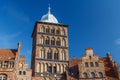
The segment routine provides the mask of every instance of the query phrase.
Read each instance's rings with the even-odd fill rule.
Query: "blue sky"
[[[34,24],[36,21],[41,19],[42,15],[46,14],[48,10],[48,5],[50,2],[51,6],[51,13],[54,14],[60,23],[69,25],[69,56],[71,59],[74,55],[78,58],[80,58],[85,52],[85,48],[89,47],[94,49],[94,53],[96,53],[101,57],[105,57],[107,52],[110,52],[113,58],[116,62],[120,64],[120,36],[120,0],[28,0],[0,0],[0,48],[17,48],[17,44],[20,40],[22,42],[21,55],[25,55],[26,57],[26,61],[28,61],[30,65],[31,56],[32,40],[31,35],[33,30]]]

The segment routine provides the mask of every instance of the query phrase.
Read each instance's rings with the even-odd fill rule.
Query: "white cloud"
[[[116,40],[115,39],[115,44],[120,45],[120,38]]]
[[[5,48],[9,48],[14,47],[12,46],[16,43],[14,43],[16,39],[20,34],[21,33],[17,33],[13,34],[0,34],[0,47]]]

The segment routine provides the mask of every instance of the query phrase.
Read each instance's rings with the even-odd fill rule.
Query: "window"
[[[55,29],[51,29],[51,33],[54,34],[55,33]]]
[[[103,76],[102,72],[99,72],[98,75],[99,78],[102,78]]]
[[[42,36],[40,39],[40,44],[44,44],[44,38]]]
[[[7,80],[7,76],[5,75],[0,75],[0,80]]]
[[[71,72],[71,75],[74,76],[74,74],[75,73]]]
[[[47,37],[46,40],[46,45],[49,45],[50,43],[49,37]]]
[[[43,47],[41,50],[41,53],[40,58],[44,59],[45,57],[45,51]]]
[[[90,66],[93,67],[94,67],[93,62],[90,62]]]
[[[4,64],[4,68],[8,68],[8,61],[5,61]]]
[[[60,30],[58,28],[56,31],[56,34],[60,35],[58,34],[60,34]]]
[[[46,33],[50,33],[50,29],[48,28],[46,28]]]
[[[19,75],[22,75],[22,71],[19,71]]]
[[[84,72],[83,77],[86,78],[88,77],[86,72],[85,74]]]
[[[54,67],[54,73],[56,73],[57,72],[56,67],[55,65]]]
[[[61,53],[62,53],[61,59],[62,57],[62,60],[66,60],[66,51],[64,50],[63,49]]]
[[[98,67],[99,66],[98,62],[95,62],[96,67]]]
[[[52,73],[52,66],[48,66],[48,69],[47,69],[49,73]]]
[[[55,45],[55,40],[56,39],[52,38],[51,43],[51,45]]]
[[[26,71],[23,71],[23,75],[26,75]]]
[[[47,54],[47,59],[52,59],[52,54],[53,53],[49,52]]]
[[[85,67],[88,67],[88,62],[85,62]]]
[[[58,38],[56,42],[56,45],[59,46],[60,46],[60,39]]]
[[[95,78],[95,73],[93,71],[91,74],[92,79],[93,78]]]
[[[45,29],[43,25],[41,28],[41,32],[45,32]]]
[[[58,53],[54,53],[54,59],[57,60],[58,60]]]

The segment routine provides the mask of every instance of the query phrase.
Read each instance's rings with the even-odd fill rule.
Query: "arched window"
[[[45,43],[46,41],[46,45],[49,45],[50,44],[50,40],[49,37],[47,37]]]
[[[53,27],[51,30],[52,35],[53,34],[55,34],[55,29]]]
[[[39,56],[38,54],[39,58],[43,58],[41,59],[45,58],[45,51],[43,47],[41,50],[40,48]]]
[[[90,62],[90,66],[93,67],[94,67],[94,66],[93,62]]]
[[[58,60],[58,51],[55,51],[54,55],[54,59],[57,60]]]
[[[0,75],[0,80],[7,80],[7,76],[5,75]]]
[[[66,46],[66,42],[64,38],[62,41],[62,46],[65,47]]]
[[[60,38],[58,38],[56,42],[56,45],[59,46],[60,46]]]
[[[58,72],[57,71],[57,69],[55,65],[53,68],[54,69],[54,73]]]
[[[47,53],[47,59],[52,59],[52,51],[50,49]]]
[[[41,28],[41,32],[43,32],[44,34],[45,30],[44,26],[43,25]]]
[[[48,28],[46,28],[46,33],[50,33],[50,29]]]
[[[51,40],[51,45],[55,45],[55,38],[53,36]]]
[[[95,73],[93,71],[91,74],[91,78],[95,78]]]
[[[88,77],[87,73],[83,73],[83,78],[87,78]]]
[[[43,35],[40,39],[40,44],[44,44],[44,38]]]
[[[99,78],[102,78],[103,76],[102,72],[99,72],[98,75]]]
[[[52,73],[52,66],[48,66],[47,72],[48,71],[50,73]]]
[[[48,54],[47,58],[48,56],[48,59],[52,59],[52,53],[48,52],[47,54]]]
[[[98,67],[99,66],[98,62],[95,62],[96,67]]]
[[[59,27],[56,31],[56,34],[60,35],[60,30]]]

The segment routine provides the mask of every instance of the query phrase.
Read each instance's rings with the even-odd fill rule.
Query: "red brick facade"
[[[28,63],[26,63],[24,59],[26,58],[24,56],[20,57],[20,51],[21,43],[18,43],[18,48],[16,49],[0,49],[0,80],[31,80],[31,76],[32,78],[31,74],[31,70],[28,69]]]
[[[78,59],[74,57],[75,58],[69,59],[69,67],[66,72],[66,76],[67,80],[80,80],[78,79],[83,80],[119,80],[119,75],[120,75],[118,67],[118,64],[112,60],[112,58],[108,52],[107,55],[108,56],[101,58],[99,58],[97,54],[90,53],[94,51],[92,51],[88,52],[91,54],[87,54],[87,50],[85,55],[83,55],[83,57]],[[87,62],[94,63],[98,62],[98,65],[94,64],[94,66],[91,65],[91,64],[87,66],[87,64],[85,67],[85,63]],[[87,73],[88,74],[87,77],[84,77],[84,73]],[[102,72],[102,76],[100,78],[99,73],[100,72]],[[95,73],[95,75],[91,74],[94,73]]]

